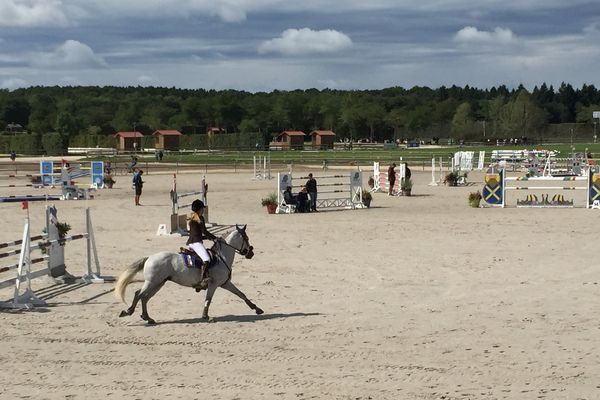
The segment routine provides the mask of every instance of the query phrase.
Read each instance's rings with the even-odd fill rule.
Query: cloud
[[[338,52],[352,47],[352,40],[346,35],[340,32],[333,30],[325,30],[315,31],[308,28],[300,29],[288,29],[283,32],[280,37],[269,40],[264,42],[259,45],[258,50],[259,54],[272,53],[280,53],[286,55],[319,54]]]
[[[455,36],[455,41],[466,43],[488,43],[507,44],[513,40],[514,36],[512,30],[498,27],[493,31],[479,31],[476,27],[468,26],[458,31]]]
[[[49,26],[68,26],[68,20],[62,8],[62,2],[59,0],[2,0],[0,3],[0,27],[26,27]]]
[[[137,77],[137,81],[140,85],[144,86],[145,85],[149,85],[154,82],[155,82],[155,79],[150,76],[146,75],[141,75]]]
[[[0,88],[11,90],[29,86],[29,85],[25,80],[18,78],[9,78],[0,82]]]
[[[32,56],[31,62],[34,66],[45,67],[80,68],[98,68],[107,67],[106,63],[101,57],[96,55],[90,47],[76,40],[67,40],[53,52],[49,53],[42,53]]]
[[[227,2],[217,2],[214,9],[210,11],[210,15],[217,16],[225,22],[240,22],[246,20],[246,13],[245,9],[234,5]]]

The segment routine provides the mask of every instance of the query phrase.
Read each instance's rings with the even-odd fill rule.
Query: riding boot
[[[201,278],[200,282],[196,287],[195,285],[196,292],[198,292],[204,289],[207,289],[212,279],[209,277],[207,277],[208,267],[209,266],[208,262],[203,261],[201,268],[201,274],[200,272]]]

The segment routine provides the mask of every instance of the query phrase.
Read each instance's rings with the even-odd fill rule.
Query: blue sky
[[[558,86],[563,80],[579,87],[584,83],[600,85],[600,2],[577,0],[477,0],[422,1],[406,0],[336,1],[242,0],[0,0],[0,88],[12,89],[34,85],[130,85],[262,91],[314,88],[357,89],[375,89],[393,86],[415,86],[468,85],[484,88],[503,84],[513,88],[521,84],[531,88],[544,82]]]

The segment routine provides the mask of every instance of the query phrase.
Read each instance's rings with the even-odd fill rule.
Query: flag
[[[24,210],[28,210],[28,201],[26,200],[22,202],[22,209]]]

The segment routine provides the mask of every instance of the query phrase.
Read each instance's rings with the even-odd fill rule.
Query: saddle
[[[185,265],[190,268],[201,268],[203,261],[194,251],[187,248],[180,247],[179,253],[182,258]],[[213,266],[217,259],[217,255],[215,251],[210,247],[207,251],[210,257],[209,268]]]

